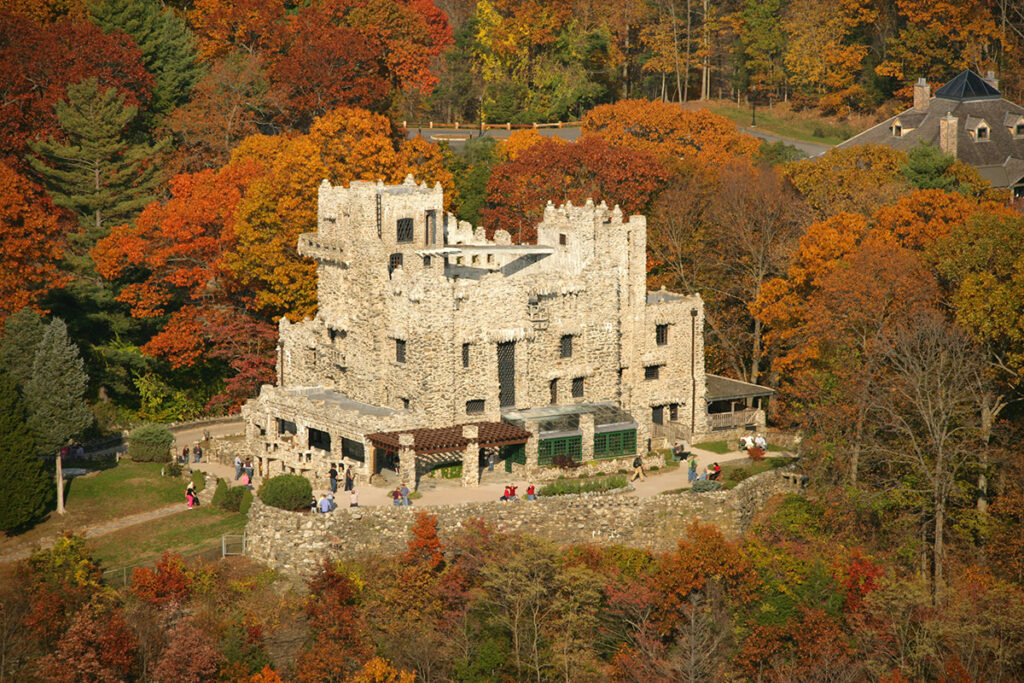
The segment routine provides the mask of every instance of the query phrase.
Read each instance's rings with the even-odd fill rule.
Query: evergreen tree
[[[145,67],[155,80],[153,94],[152,111],[164,115],[186,100],[201,72],[197,63],[193,37],[184,20],[169,8],[163,7],[155,0],[99,0],[89,6],[93,22],[106,33],[121,31],[131,36],[141,50]]]
[[[947,172],[956,160],[953,156],[945,154],[935,146],[923,143],[919,143],[910,150],[907,162],[901,169],[905,178],[919,190],[938,189],[949,191],[957,189],[958,183],[955,177]]]
[[[72,438],[81,435],[92,422],[92,415],[84,399],[88,380],[78,348],[68,337],[66,325],[56,317],[47,327],[37,349],[32,369],[32,375],[22,389],[29,415],[28,423],[37,445],[41,450],[52,452]]]
[[[149,163],[157,150],[149,145],[132,144],[125,138],[125,130],[137,115],[137,107],[126,105],[122,95],[114,88],[101,89],[95,77],[68,86],[68,99],[54,105],[58,120],[67,137],[67,142],[37,141],[29,144],[39,157],[29,157],[29,163],[49,190],[54,202],[78,215],[85,229],[84,235],[79,235],[75,245],[85,252],[110,230],[105,221],[129,218],[154,198],[154,189],[158,181],[155,164]]]
[[[46,328],[41,316],[34,310],[26,307],[8,317],[4,323],[4,333],[0,346],[0,369],[5,370],[18,387],[23,387],[31,375],[36,350]]]
[[[54,493],[54,486],[36,452],[36,445],[26,422],[26,411],[14,380],[0,367],[0,529],[5,531],[21,528],[42,516],[52,501]]]

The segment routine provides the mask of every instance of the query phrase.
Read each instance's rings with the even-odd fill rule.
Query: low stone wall
[[[748,479],[730,491],[698,494],[688,493],[641,498],[612,494],[589,494],[544,498],[534,502],[456,504],[423,508],[438,517],[438,528],[442,541],[457,531],[465,519],[481,518],[505,531],[517,531],[551,539],[559,543],[583,543],[621,544],[658,551],[671,549],[694,519],[715,525],[731,538],[740,535],[766,500],[780,493],[802,492],[802,481],[785,470],[774,470]],[[369,553],[393,554],[404,550],[417,507],[340,508],[330,514],[294,513],[267,506],[256,498],[249,513],[247,528],[247,555],[286,574],[303,575],[312,572],[323,558],[357,557]]]

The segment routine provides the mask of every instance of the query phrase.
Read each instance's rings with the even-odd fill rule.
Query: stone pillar
[[[463,486],[468,486],[473,487],[478,486],[480,481],[478,427],[477,425],[464,425],[462,428],[463,437],[468,440],[463,452],[462,481]]]
[[[539,422],[532,420],[526,420],[524,427],[531,435],[525,445],[525,458],[528,471],[538,467],[539,427]]]
[[[416,490],[417,483],[415,450],[413,449],[414,443],[414,436],[411,434],[399,434],[399,455],[400,477],[402,481],[409,484],[412,490]]]
[[[939,120],[939,148],[945,154],[956,157],[958,149],[958,133],[957,128],[958,118],[947,112],[947,114]]]
[[[366,477],[364,481],[369,482],[370,477],[373,475],[376,469],[376,450],[371,441],[365,438],[362,440],[364,459],[362,469],[362,474]]]
[[[581,414],[579,417],[579,425],[582,432],[582,457],[584,461],[591,460],[594,458],[594,445],[595,423],[593,414]]]
[[[647,419],[637,419],[637,453],[641,455],[647,455],[648,440],[651,438],[651,424],[649,415]]]

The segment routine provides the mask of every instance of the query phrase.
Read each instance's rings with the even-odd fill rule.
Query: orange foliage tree
[[[187,18],[196,38],[200,55],[204,59],[221,57],[236,49],[251,54],[263,51],[277,34],[277,25],[285,19],[284,0],[197,0]]]
[[[0,259],[4,264],[0,283],[0,324],[10,314],[38,301],[50,291],[64,285],[69,279],[67,274],[59,269],[58,263],[66,245],[66,235],[71,226],[40,188],[4,163],[0,161]]]
[[[358,603],[357,589],[352,580],[338,568],[325,562],[309,581],[310,595],[304,607],[314,638],[309,647],[300,654],[296,665],[295,680],[305,683],[341,683],[348,680],[358,667],[358,662],[366,660],[371,652],[365,640],[365,627]]]
[[[558,143],[547,138],[520,151],[515,159],[495,167],[488,182],[486,205],[480,214],[489,232],[498,229],[508,230],[515,242],[528,242],[536,239],[535,225],[541,221],[545,205],[549,200],[559,204],[570,201],[580,205],[591,198],[596,202],[605,201],[609,206],[618,205],[627,214],[642,212],[669,177],[668,169],[652,154],[623,147],[617,147],[596,136],[586,136],[573,144]]]
[[[589,111],[582,121],[583,133],[599,135],[611,144],[647,152],[669,163],[688,162],[702,168],[711,168],[737,157],[752,159],[759,149],[759,140],[741,132],[733,121],[705,110],[685,110],[676,105],[657,101],[639,100],[623,100],[613,104],[601,105]]]

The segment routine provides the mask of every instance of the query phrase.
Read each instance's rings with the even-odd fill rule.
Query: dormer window
[[[976,139],[979,141],[987,141],[989,138],[989,131],[988,127],[984,125],[980,125],[976,131]]]
[[[1016,125],[1014,129],[1014,136],[1018,138],[1024,137],[1024,121]]]
[[[902,127],[898,122],[893,124],[892,129],[892,133],[894,137],[902,137]]]

